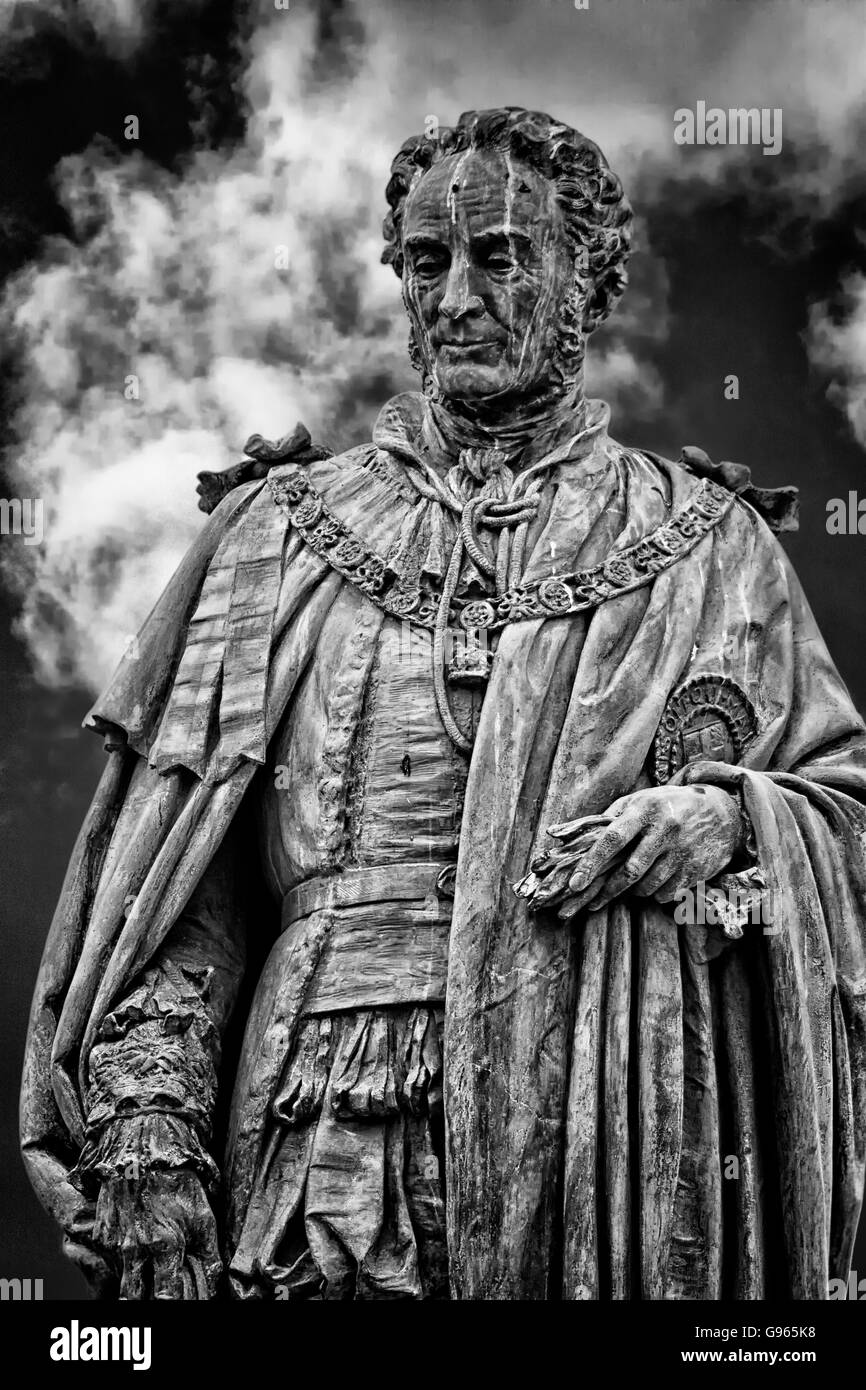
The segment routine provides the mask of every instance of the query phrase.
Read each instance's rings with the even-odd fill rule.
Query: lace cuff
[[[173,1115],[153,1112],[115,1121],[105,1126],[101,1133],[86,1140],[81,1156],[69,1179],[77,1189],[85,1193],[95,1193],[105,1179],[123,1178],[136,1182],[146,1171],[193,1168],[208,1188],[214,1188],[219,1180],[219,1169],[203,1147],[194,1129],[184,1120]]]
[[[768,924],[772,921],[767,884],[759,866],[755,865],[740,871],[720,874],[705,885],[705,916],[708,923],[718,926],[729,940],[741,939],[747,925]]]
[[[208,1139],[215,1097],[220,1038],[205,1005],[209,971],[163,964],[146,973],[139,988],[104,1020],[89,1059],[86,1104],[88,1141],[96,1139],[106,1125],[117,1119],[150,1114],[169,1114],[193,1127],[204,1142]]]

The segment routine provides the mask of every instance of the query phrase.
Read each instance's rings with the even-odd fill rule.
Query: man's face
[[[404,295],[425,365],[441,392],[456,399],[476,401],[506,393],[524,394],[538,387],[548,374],[563,297],[573,286],[574,262],[562,232],[561,218],[550,181],[526,165],[498,151],[473,151],[448,157],[426,172],[408,197],[403,221]]]

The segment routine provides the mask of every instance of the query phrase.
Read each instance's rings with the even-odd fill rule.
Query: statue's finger
[[[535,872],[533,871],[512,885],[514,893],[518,896],[527,899],[531,897],[538,886],[540,882]]]
[[[119,1226],[118,1208],[117,1203],[108,1183],[103,1183],[97,1202],[93,1231],[93,1239],[98,1245],[106,1247],[113,1247],[117,1241]]]
[[[610,817],[604,813],[603,815],[590,815],[549,826],[547,830],[548,835],[557,839],[569,840],[585,832],[590,831],[610,823]]]
[[[569,891],[580,895],[599,876],[610,871],[611,867],[627,853],[635,838],[643,833],[643,821],[636,817],[624,816],[622,820],[604,832],[594,845],[575,867],[569,879]]]
[[[682,868],[674,862],[672,858],[668,858],[660,863],[657,873],[655,868],[653,872],[636,890],[641,896],[653,897],[660,903],[668,904],[676,898],[682,887]]]
[[[599,833],[599,828],[592,828],[584,834],[562,843],[553,848],[544,851],[531,861],[530,868],[541,875],[548,874],[561,864],[573,864],[591,849]]]
[[[606,874],[601,874],[593,880],[579,893],[569,892],[564,898],[557,914],[562,921],[568,922],[574,919],[602,890],[606,881]]]
[[[536,910],[548,906],[559,898],[567,888],[570,875],[573,865],[567,864],[559,867],[556,872],[552,873],[543,880],[539,880],[533,885],[532,890],[528,895],[532,909]]]
[[[550,863],[552,856],[550,848],[542,851],[530,861],[530,871],[535,872],[542,871],[544,867]]]
[[[108,1300],[116,1298],[118,1291],[117,1271],[105,1256],[104,1252],[96,1249],[91,1244],[66,1235],[62,1245],[63,1254],[74,1262],[87,1281],[97,1299]]]
[[[145,1297],[145,1283],[144,1270],[145,1256],[139,1244],[127,1243],[121,1248],[122,1273],[120,1291],[120,1299],[127,1301],[143,1301]]]
[[[643,895],[638,885],[653,871],[662,858],[662,845],[656,836],[649,834],[630,847],[621,864],[608,870],[606,881],[603,890],[596,900],[591,900],[591,906],[596,910],[617,898],[630,892]],[[665,877],[670,873],[670,866],[665,871]]]
[[[204,1210],[200,1211],[196,1224],[196,1240],[195,1261],[197,1265],[196,1274],[200,1298],[212,1298],[216,1296],[219,1280],[223,1268],[219,1248],[216,1222],[211,1209],[203,1200]]]
[[[184,1283],[183,1274],[184,1250],[182,1245],[173,1245],[153,1253],[153,1298],[159,1300],[183,1301],[184,1297]]]

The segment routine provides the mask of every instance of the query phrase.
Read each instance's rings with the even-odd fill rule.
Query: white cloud
[[[812,306],[809,325],[809,350],[813,363],[829,376],[828,396],[845,413],[854,436],[862,447],[866,448],[866,275],[851,274],[842,281],[843,308],[834,310],[827,302]]]
[[[124,59],[132,55],[149,35],[155,14],[157,0],[0,0],[0,36],[12,34],[22,39],[28,31],[37,32],[41,20],[48,19],[62,26],[70,38],[83,41],[92,32],[96,34],[107,51],[116,57]],[[176,9],[182,6],[192,11],[200,11],[207,0],[171,0]]]

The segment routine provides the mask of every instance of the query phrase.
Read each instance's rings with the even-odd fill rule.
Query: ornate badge
[[[464,607],[460,617],[460,623],[465,630],[489,628],[495,622],[496,614],[492,604],[485,600],[473,600]]]
[[[538,600],[544,610],[552,614],[562,614],[567,613],[573,603],[574,595],[568,584],[556,578],[548,578],[539,584],[537,594]]]
[[[688,681],[672,694],[665,707],[653,747],[653,771],[656,784],[666,784],[685,764],[705,760],[738,763],[757,732],[757,718],[750,700],[732,679],[719,675],[702,675]]]

